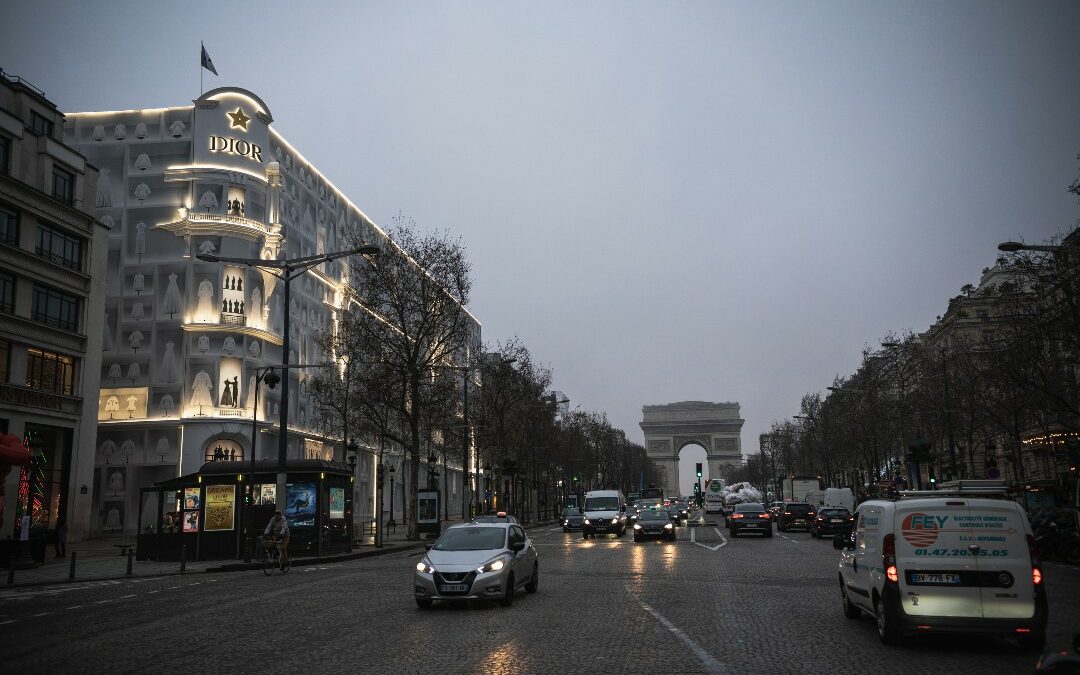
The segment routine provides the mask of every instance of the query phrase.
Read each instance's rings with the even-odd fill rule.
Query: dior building
[[[268,259],[301,257],[340,250],[349,231],[378,246],[388,244],[386,235],[274,129],[271,110],[257,95],[239,88],[220,88],[204,93],[192,106],[68,114],[64,138],[100,169],[94,196],[97,218],[109,227],[106,301],[92,328],[103,345],[97,410],[98,430],[95,452],[94,532],[142,532],[139,514],[156,508],[138,488],[197,472],[208,461],[250,459],[253,415],[259,436],[256,460],[277,458],[279,390],[260,389],[256,408],[255,384],[257,368],[281,364],[283,312],[291,312],[289,364],[329,363],[335,356],[320,353],[314,338],[317,330],[332,326],[343,305],[348,272],[345,259],[323,263],[292,282],[290,307],[282,306],[282,283],[274,275],[254,268],[199,260],[198,255]],[[288,457],[343,461],[341,441],[319,435],[301,370],[290,371]],[[361,452],[354,491],[357,521],[372,514],[374,457]]]

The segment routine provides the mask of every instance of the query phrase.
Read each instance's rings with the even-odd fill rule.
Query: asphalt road
[[[837,554],[828,540],[815,540],[802,533],[776,533],[772,539],[744,537],[728,541],[725,529],[680,527],[678,543],[632,543],[631,539],[582,541],[579,535],[548,528],[530,530],[541,559],[540,591],[534,595],[519,593],[512,608],[484,602],[419,610],[412,600],[411,577],[416,558],[402,554],[292,570],[266,578],[260,571],[75,584],[0,591],[0,662],[5,672],[283,672],[458,673],[856,673],[1031,672],[1035,659],[1006,641],[983,638],[924,637],[897,648],[881,646],[871,619],[846,620],[841,613],[836,577]],[[1064,647],[1080,625],[1080,569],[1049,564],[1045,570],[1051,610],[1050,645]]]

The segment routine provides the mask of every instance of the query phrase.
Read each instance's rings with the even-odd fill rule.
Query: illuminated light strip
[[[77,118],[80,117],[89,117],[106,116],[124,114],[160,114],[164,112],[175,111],[193,111],[193,106],[180,106],[178,107],[166,107],[137,109],[104,111],[94,111],[65,113],[65,117]]]
[[[265,175],[253,172],[245,169],[213,164],[191,164],[189,165],[176,165],[170,166],[165,169],[166,172],[173,171],[219,170],[231,173],[242,173],[257,179],[264,188],[270,186]]]

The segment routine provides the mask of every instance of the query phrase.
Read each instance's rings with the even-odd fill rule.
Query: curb
[[[340,562],[379,556],[402,552],[417,551],[422,550],[413,544],[386,546],[374,550],[356,551],[352,553],[312,558],[301,558],[291,561],[290,567],[307,565]],[[257,562],[250,563],[231,563],[211,568],[207,568],[204,572],[232,572],[262,569],[262,564]]]

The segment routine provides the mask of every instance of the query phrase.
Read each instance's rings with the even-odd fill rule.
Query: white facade
[[[281,307],[281,282],[268,272],[196,259],[200,253],[249,258],[292,258],[341,250],[346,232],[359,232],[366,242],[387,246],[387,236],[273,129],[271,112],[258,96],[239,88],[219,88],[202,95],[193,106],[68,115],[65,138],[100,167],[107,187],[99,190],[98,218],[111,224],[106,308],[99,327],[105,345],[100,399],[95,508],[98,531],[136,532],[139,511],[152,512],[154,504],[141,504],[136,488],[195,471],[220,450],[225,459],[249,459],[253,413],[260,429],[256,459],[277,458],[279,391],[260,390],[258,410],[254,410],[255,368],[281,364],[283,311],[291,311],[290,364],[326,363],[334,356],[319,353],[313,334],[333,324],[348,281],[346,260],[324,263],[291,283],[291,308]],[[320,436],[301,371],[290,371],[289,457],[343,460],[340,440]],[[357,522],[372,511],[372,456],[360,455],[355,508]]]

